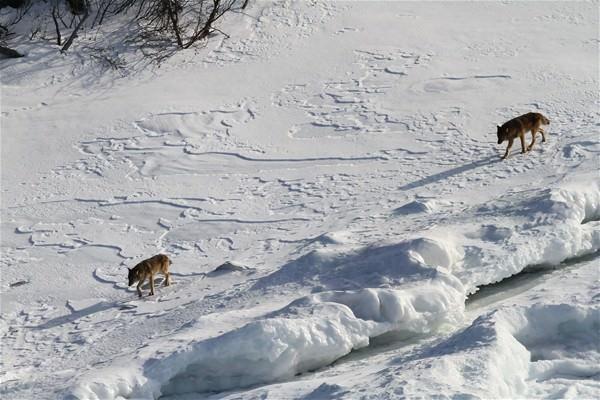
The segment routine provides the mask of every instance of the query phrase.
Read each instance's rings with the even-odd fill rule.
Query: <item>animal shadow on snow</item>
[[[458,166],[429,176],[404,185],[399,188],[399,190],[409,190],[440,181],[465,172],[496,163],[501,161],[497,155],[493,155],[486,157],[467,164]]]
[[[33,329],[43,330],[52,328],[77,321],[78,320],[87,316],[113,308],[118,307],[122,304],[114,302],[103,301],[77,311],[70,314],[58,317],[47,321],[37,326],[34,326]]]
[[[114,308],[127,308],[124,303],[128,300],[138,300],[137,295],[131,299],[112,301],[102,301],[82,309],[74,311],[70,314],[61,316],[47,321],[32,328],[41,330],[48,329],[74,322],[80,319],[96,313],[105,311]],[[154,280],[155,286],[163,285],[164,277],[157,277]],[[149,290],[150,286],[149,282],[145,282],[141,288],[144,290]],[[130,291],[126,287],[124,290]],[[132,295],[136,292],[131,291]]]

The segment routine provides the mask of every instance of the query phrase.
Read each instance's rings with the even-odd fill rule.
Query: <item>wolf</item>
[[[530,130],[532,134],[532,140],[526,151],[530,151],[535,143],[535,137],[538,130],[542,135],[542,142],[546,141],[545,131],[540,127],[543,125],[549,125],[550,121],[543,115],[539,113],[530,112],[510,120],[502,125],[497,127],[498,144],[501,144],[504,140],[508,140],[508,146],[502,159],[507,158],[511,147],[515,138],[519,136],[521,143],[522,153],[526,153],[525,142],[525,133]]]
[[[150,291],[149,296],[154,295],[154,274],[161,272],[165,277],[165,286],[169,286],[171,284],[171,280],[169,271],[169,267],[172,263],[168,256],[161,254],[159,254],[142,261],[132,268],[128,268],[128,276],[129,286],[131,286],[138,280],[137,290],[139,297],[142,297],[142,293],[140,288],[146,279],[149,279],[150,283]]]

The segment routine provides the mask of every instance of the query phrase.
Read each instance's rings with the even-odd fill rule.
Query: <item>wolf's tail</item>
[[[542,122],[546,125],[550,124],[550,121],[546,117],[542,115]]]

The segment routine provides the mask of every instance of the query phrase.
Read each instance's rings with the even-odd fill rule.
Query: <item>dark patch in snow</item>
[[[28,280],[22,280],[14,282],[9,285],[12,289],[12,287],[17,287],[25,285],[30,283],[30,281]]]

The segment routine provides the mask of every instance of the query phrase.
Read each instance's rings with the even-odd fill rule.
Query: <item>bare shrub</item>
[[[133,42],[144,52],[154,48],[154,53],[169,54],[174,50],[186,49],[200,42],[204,41],[216,32],[222,32],[214,26],[227,12],[244,9],[247,5],[249,0],[0,0],[0,45],[4,47],[11,38],[12,28],[22,21],[25,16],[30,14],[31,33],[29,39],[40,38],[54,41],[62,52],[67,52],[79,36],[98,28],[109,20],[116,21],[120,36],[111,35],[121,43],[109,43],[104,46],[122,47],[129,49]],[[63,43],[63,37],[68,38]]]

